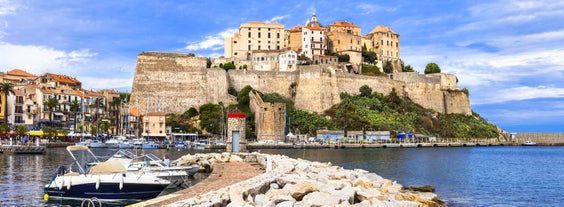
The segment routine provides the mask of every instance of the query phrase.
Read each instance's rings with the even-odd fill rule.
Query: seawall
[[[189,198],[178,199],[182,197],[175,193],[136,204],[131,206],[315,206],[441,206],[441,202],[434,193],[409,190],[396,182],[382,178],[376,174],[359,169],[349,170],[337,166],[333,166],[329,163],[322,163],[290,158],[286,156],[255,153],[239,153],[235,154],[225,153],[211,153],[205,154],[186,155],[181,158],[184,164],[197,163],[210,163],[212,167],[215,162],[253,162],[262,166],[266,172],[246,180]],[[237,176],[235,175],[223,175],[227,176]]]

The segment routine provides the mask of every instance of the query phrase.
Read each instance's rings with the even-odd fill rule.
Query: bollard
[[[266,172],[270,172],[272,169],[272,157],[268,156],[266,156]]]

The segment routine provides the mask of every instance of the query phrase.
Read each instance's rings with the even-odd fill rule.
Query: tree
[[[383,69],[385,73],[393,73],[393,67],[391,61],[386,61],[384,66]]]
[[[182,118],[188,119],[198,115],[198,111],[194,107],[190,107],[189,109],[182,114]]]
[[[237,100],[240,105],[245,105],[249,103],[249,92],[254,89],[249,85],[240,90],[237,96]],[[201,113],[201,110],[200,111]]]
[[[412,66],[411,65],[407,65],[403,68],[402,72],[415,72]]]
[[[436,63],[432,62],[426,65],[424,73],[426,74],[439,73],[441,72],[441,69],[440,68]]]
[[[8,83],[0,83],[0,94],[3,95],[5,103],[7,99],[7,97],[11,94],[15,94],[13,88],[14,90],[14,86],[13,83],[6,82]],[[8,124],[8,112],[7,103],[4,108],[4,123]]]
[[[211,58],[208,57],[207,60],[206,64],[206,68],[210,68],[212,64]]]
[[[21,137],[25,136],[28,132],[29,131],[26,125],[21,125],[17,126],[16,130],[16,134],[20,137]]]
[[[350,60],[350,56],[347,54],[343,54],[341,55],[337,55],[338,59],[338,62],[349,62]]]
[[[221,67],[226,70],[235,69],[236,69],[236,67],[233,63],[229,62],[226,63],[222,65],[220,63],[220,67]]]
[[[359,88],[360,96],[363,97],[370,97],[372,93],[372,89],[367,85],[364,85]]]
[[[50,98],[43,102],[43,105],[47,107],[49,112],[49,118],[51,126],[52,128],[53,126],[53,122],[52,124],[53,118],[54,108],[59,105],[58,99],[57,99],[54,97],[50,97]]]
[[[79,102],[77,101],[79,100],[73,100],[71,103],[70,108],[71,106],[71,110],[74,114],[74,131],[76,134],[77,130],[77,113],[80,107],[81,107]]]

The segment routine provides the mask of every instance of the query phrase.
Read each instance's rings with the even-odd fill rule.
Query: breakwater
[[[517,133],[516,138],[517,142],[523,142],[527,140],[530,140],[540,145],[545,145],[552,146],[550,145],[564,146],[564,133],[552,133],[530,132],[523,132],[521,133]]]
[[[238,153],[234,154],[226,153],[184,155],[181,159],[183,164],[197,163],[213,168],[215,162],[250,162],[260,164],[266,172],[244,181],[193,197],[179,200],[175,193],[133,205],[134,206],[152,206],[170,198],[176,200],[166,206],[310,206],[314,205],[325,206],[346,205],[375,206],[441,206],[441,202],[433,192],[425,192],[417,191],[412,188],[406,188],[392,180],[385,179],[378,175],[361,169],[349,170],[331,164],[290,158],[286,156],[255,153]]]

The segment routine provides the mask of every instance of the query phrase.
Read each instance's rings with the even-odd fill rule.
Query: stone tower
[[[228,113],[228,125],[227,138],[226,148],[227,152],[242,152],[246,151],[246,143],[245,124],[246,126],[245,114],[236,112],[234,113]]]

